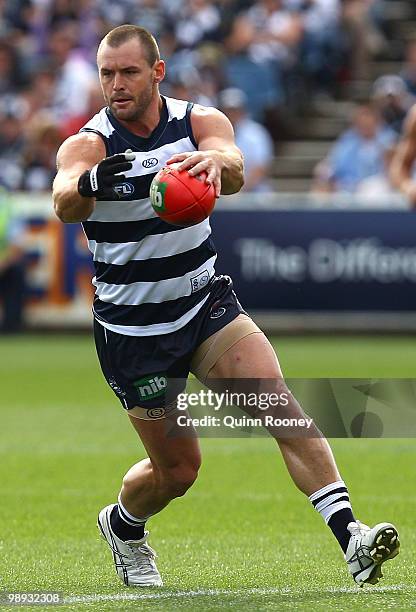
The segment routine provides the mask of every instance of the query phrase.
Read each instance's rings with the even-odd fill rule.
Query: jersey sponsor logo
[[[191,287],[191,291],[192,293],[196,292],[200,290],[208,284],[209,280],[209,275],[208,270],[205,270],[196,276],[190,278]]]
[[[151,168],[157,165],[158,163],[158,159],[153,157],[154,158],[149,158],[142,161],[142,166],[147,169]]]
[[[164,416],[166,412],[164,408],[152,408],[147,410],[147,416],[150,418],[155,419],[160,418]]]
[[[158,374],[155,374],[145,377],[134,382],[133,384],[137,391],[140,399],[143,401],[149,400],[160,396],[164,394],[167,386],[167,380],[166,376],[162,373]]]
[[[225,314],[226,310],[226,308],[224,307],[220,307],[216,309],[211,311],[210,316],[211,319],[215,319],[219,318]]]
[[[114,185],[114,189],[121,198],[126,197],[127,197],[133,194],[135,190],[134,185],[128,182],[118,184]]]

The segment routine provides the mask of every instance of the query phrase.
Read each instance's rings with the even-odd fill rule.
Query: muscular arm
[[[244,184],[243,167],[243,160],[241,152],[235,144],[233,128],[227,117],[217,109],[195,105],[191,114],[191,122],[194,136],[198,146],[198,152],[178,154],[171,157],[168,163],[181,162],[177,169],[182,170],[187,169],[191,175],[197,175],[204,171],[208,174],[206,182],[214,184],[217,197],[221,194],[230,194],[238,192]]]
[[[403,194],[407,196],[413,207],[416,207],[416,183],[412,176],[412,171],[413,165],[416,159],[416,104],[411,110],[406,121],[403,137],[397,148],[391,164],[390,175],[393,183]]]
[[[86,220],[94,210],[95,198],[82,197],[78,191],[78,179],[83,172],[90,169],[106,156],[105,144],[99,135],[92,133],[82,133],[69,137],[61,146],[57,155],[57,166],[58,172],[53,183],[53,198],[55,211],[59,219],[66,223],[73,223]]]
[[[191,119],[194,136],[197,143],[199,151],[210,151],[214,156],[217,155],[221,166],[221,182],[219,186],[221,189],[220,193],[225,195],[235,193],[240,190],[244,183],[243,168],[243,158],[241,152],[235,144],[233,127],[227,117],[217,109],[204,107],[196,105],[191,115]]]

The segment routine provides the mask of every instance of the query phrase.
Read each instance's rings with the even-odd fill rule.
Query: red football
[[[184,227],[195,225],[207,218],[213,210],[215,203],[215,186],[205,183],[206,173],[195,176],[189,175],[187,170],[178,172],[175,164],[162,168],[153,179],[150,189],[150,201],[155,212],[165,221],[171,224]]]

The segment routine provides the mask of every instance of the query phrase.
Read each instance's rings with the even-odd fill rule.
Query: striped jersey
[[[107,329],[124,335],[145,336],[171,333],[186,325],[198,312],[209,297],[210,281],[214,275],[216,255],[208,219],[192,227],[182,228],[168,224],[157,216],[150,203],[149,190],[153,178],[173,154],[195,150],[197,146],[192,133],[190,115],[193,103],[162,96],[163,105],[159,124],[148,138],[137,137],[119,123],[107,108],[102,109],[80,131],[93,131],[104,139],[107,157],[131,149],[136,155],[132,169],[124,173],[127,179],[115,186],[121,200],[111,201],[97,200],[93,214],[82,224],[94,259],[95,275],[92,281],[96,289],[93,308],[94,316]]]

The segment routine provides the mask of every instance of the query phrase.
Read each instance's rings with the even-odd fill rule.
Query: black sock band
[[[145,521],[137,521],[137,524],[133,525],[125,520],[122,510],[117,503],[111,512],[110,519],[111,528],[117,537],[124,541],[129,540],[139,540],[144,537],[145,527]]]
[[[349,508],[344,508],[333,514],[329,520],[328,525],[337,539],[345,555],[348,545],[351,535],[347,528],[348,524],[351,522],[355,522],[355,519],[351,509]]]

